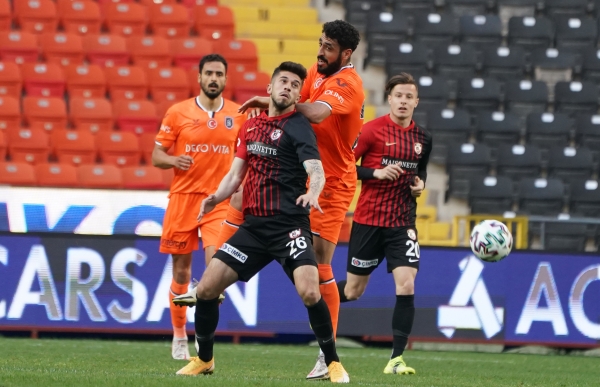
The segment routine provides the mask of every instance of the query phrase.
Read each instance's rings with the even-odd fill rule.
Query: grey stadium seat
[[[577,143],[590,149],[594,152],[600,152],[600,115],[581,114],[577,116],[576,121],[575,134]]]
[[[433,142],[433,147],[431,157],[431,161],[442,164],[445,163],[447,154],[448,144],[453,143],[466,143],[472,130],[470,114],[466,110],[460,109],[443,109],[429,111],[427,117],[427,128],[437,140]]]
[[[493,148],[496,148],[502,144],[517,144],[521,136],[521,122],[518,116],[510,112],[490,111],[480,111],[477,116],[476,125],[477,133],[479,140]]]
[[[600,92],[597,85],[595,83],[588,81],[581,82],[558,82],[555,86],[555,108],[557,111],[572,115],[579,113],[584,113],[595,114],[598,110],[598,102],[600,98]]]
[[[406,43],[390,42],[386,44],[386,70],[388,78],[401,72],[407,72],[416,77],[427,75],[431,66],[430,50],[424,44],[414,43]]]
[[[579,58],[575,53],[565,50],[560,50],[552,48],[540,49],[535,49],[532,53],[531,59],[532,65],[536,79],[547,83],[549,87],[553,87],[558,81],[562,81],[571,80],[572,76],[573,70],[579,62]]]
[[[380,65],[385,64],[386,52],[386,44],[389,42],[400,42],[405,41],[409,33],[409,20],[405,15],[398,11],[393,13],[376,11],[370,11],[367,16],[366,39],[368,44],[367,55],[365,59],[364,68],[369,63]]]
[[[556,45],[558,49],[583,49],[590,50],[595,47],[598,33],[598,25],[596,20],[591,18],[577,17],[560,17],[555,20],[556,30]]]
[[[367,24],[367,16],[370,11],[383,11],[385,8],[385,0],[344,0],[345,16],[345,20],[352,24],[359,30],[364,31]]]
[[[494,1],[486,0],[445,0],[446,5],[448,5],[452,13],[459,16],[470,15],[468,16],[477,15],[482,15],[487,13],[495,6]]]
[[[460,79],[458,82],[458,89],[457,96],[458,106],[466,109],[473,113],[482,110],[497,110],[500,104],[501,100],[502,91],[500,83],[496,78],[473,78],[471,79]]]
[[[496,170],[498,174],[509,177],[516,181],[526,178],[537,178],[541,176],[541,172],[542,158],[540,149],[534,145],[515,145],[501,144],[498,149],[497,154]]]
[[[507,110],[519,115],[521,117],[526,117],[528,114],[536,112],[540,113],[546,111],[548,100],[548,89],[545,83],[540,81],[518,80],[508,81],[505,86],[505,106]]]
[[[468,201],[472,214],[502,214],[508,211],[512,211],[513,203],[513,182],[510,178],[503,176],[476,176],[470,179],[469,186]]]
[[[519,212],[531,215],[555,216],[563,211],[565,194],[565,185],[558,179],[539,179],[525,178],[519,182],[518,198],[519,204]]]
[[[448,190],[446,193],[446,199],[450,197],[467,198],[469,190],[469,182],[474,176],[481,175],[487,175],[491,165],[491,149],[484,144],[449,144],[448,155],[446,162],[446,169],[449,176]]]
[[[584,50],[581,52],[582,62],[582,79],[596,82],[600,82],[600,49],[591,49],[589,50]]]
[[[508,45],[519,45],[531,50],[538,48],[546,48],[551,46],[554,40],[555,31],[553,23],[550,19],[543,17],[513,17],[509,20]]]
[[[526,51],[523,47],[517,46],[506,47],[498,46],[500,47],[490,46],[482,50],[482,65],[483,73],[487,76],[494,77],[504,82],[510,80],[521,79],[525,74],[527,64]]]
[[[455,41],[459,34],[459,24],[458,17],[450,13],[432,13],[430,14],[417,14],[414,18],[414,32],[415,40],[426,44],[430,47],[433,47],[437,45],[447,45]]]
[[[561,179],[564,183],[570,183],[571,181],[591,178],[593,171],[593,157],[591,152],[588,148],[558,147],[554,147],[549,151],[548,170],[548,176]]]
[[[527,116],[527,126],[526,133],[527,143],[535,144],[543,149],[548,149],[554,147],[564,147],[568,145],[571,131],[571,122],[567,115],[560,113],[533,113]]]
[[[585,247],[587,228],[585,224],[580,224],[556,222],[547,222],[544,227],[544,250],[553,251],[574,252],[584,252]]]
[[[470,78],[474,77],[477,66],[478,58],[477,52],[473,46],[465,44],[460,45],[456,44],[452,44],[447,46],[439,46],[434,49],[434,65],[437,74],[447,76],[453,78]]]
[[[587,11],[589,0],[544,0],[544,9],[545,13],[549,15],[554,17],[561,16],[571,17],[576,16],[585,16]]]
[[[418,78],[417,77],[419,100],[418,110],[440,110],[446,108],[450,97],[450,93],[449,78],[442,76],[422,76]]]
[[[502,41],[502,24],[500,18],[496,15],[479,15],[465,15],[460,17],[460,30],[461,42],[464,43],[471,44],[480,49],[491,46],[499,46]]]
[[[572,215],[578,216],[593,217],[600,218],[600,187],[597,180],[592,180],[584,179],[570,182],[569,211]]]

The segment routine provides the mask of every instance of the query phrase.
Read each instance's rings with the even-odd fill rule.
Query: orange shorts
[[[163,253],[176,254],[186,254],[198,249],[199,243],[199,239],[198,228],[200,231],[204,248],[216,245],[221,227],[221,223],[225,220],[229,204],[228,200],[221,203],[212,211],[203,217],[202,221],[198,224],[197,219],[200,208],[201,202],[208,196],[204,194],[193,194],[175,193],[170,195],[169,203],[166,210],[163,225],[163,229],[159,251]]]
[[[342,226],[351,203],[354,197],[356,189],[356,174],[352,174],[342,179],[333,176],[327,177],[325,186],[319,198],[319,203],[323,213],[313,209],[310,214],[310,220],[312,233],[332,243],[337,244]]]

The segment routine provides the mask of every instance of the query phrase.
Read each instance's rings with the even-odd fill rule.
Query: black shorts
[[[398,267],[412,267],[418,270],[420,258],[420,248],[418,242],[416,227],[381,227],[364,225],[353,222],[349,245],[347,267],[347,272],[358,275],[370,275],[387,257],[387,271],[391,272]]]
[[[246,282],[272,261],[277,260],[282,266],[287,274],[293,282],[292,272],[298,267],[306,265],[317,266],[310,229],[309,215],[290,216],[284,215],[279,215],[264,217],[258,217],[247,215],[245,221],[231,238],[219,248],[214,257],[222,261],[234,270],[238,275],[240,281]]]

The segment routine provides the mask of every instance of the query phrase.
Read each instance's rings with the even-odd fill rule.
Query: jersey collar
[[[268,116],[268,110],[263,111],[261,114],[262,118],[266,119],[267,120],[281,120],[289,117],[293,114],[297,112],[296,111],[295,109],[290,112],[283,115],[282,115],[271,117]]]
[[[323,78],[325,78],[332,77],[338,74],[344,70],[346,69],[353,68],[354,68],[354,65],[351,63],[350,63],[347,65],[342,67],[335,73],[331,75],[326,77],[324,75]]]
[[[196,96],[195,101],[198,107],[204,111],[205,112],[210,113],[208,114],[212,117],[210,118],[214,118],[214,113],[221,111],[224,106],[224,99],[221,95],[221,103],[217,110],[213,111],[210,111],[205,108],[200,102],[199,96]]]
[[[415,127],[415,123],[412,119],[408,127],[402,127],[397,124],[391,119],[389,114],[388,113],[385,117],[389,124],[390,124],[404,132],[408,131],[414,128]]]

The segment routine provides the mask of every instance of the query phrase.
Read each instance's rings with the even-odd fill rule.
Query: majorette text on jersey
[[[231,153],[230,147],[226,145],[210,144],[186,144],[185,149],[186,153],[208,153],[227,154]]]
[[[417,162],[413,162],[402,160],[391,158],[383,157],[382,160],[381,165],[384,166],[392,165],[396,164],[405,169],[417,169],[418,165],[418,163]]]
[[[261,156],[266,156],[268,157],[277,156],[277,149],[261,142],[248,142],[247,145],[247,152]]]

